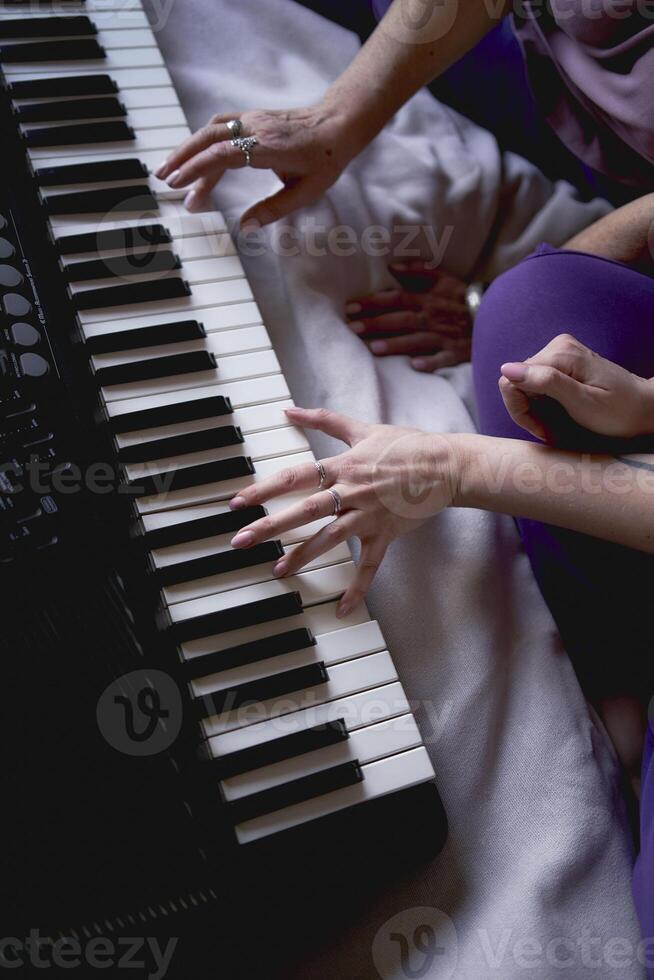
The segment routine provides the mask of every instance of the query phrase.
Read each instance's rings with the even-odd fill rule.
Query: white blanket
[[[473,511],[450,511],[393,546],[370,594],[370,610],[380,621],[431,754],[450,822],[449,842],[437,860],[378,896],[343,935],[286,975],[329,980],[421,976],[443,980],[512,980],[519,977],[630,980],[644,976],[636,955],[638,932],[630,894],[631,848],[619,796],[617,767],[610,747],[594,725],[533,578],[511,520]],[[329,228],[347,224],[359,244],[350,257],[331,253],[282,255],[270,243],[261,256],[245,259],[248,275],[297,403],[324,405],[364,418],[450,432],[474,428],[469,366],[426,377],[413,372],[403,359],[375,361],[343,324],[341,312],[347,298],[390,283],[386,256],[367,255],[361,237],[371,224],[393,230],[394,248],[406,234],[399,226],[423,227],[418,243],[425,257],[438,252],[448,268],[462,276],[495,275],[544,239],[556,244],[606,211],[603,204],[580,205],[567,185],[553,186],[521,158],[500,153],[493,138],[423,93],[411,101],[318,205],[292,219],[285,227],[312,235],[312,252],[328,244]],[[357,38],[288,0],[187,0],[170,5],[157,3],[158,38],[193,128],[217,111],[290,107],[316,99],[356,52]],[[226,175],[217,193],[217,203],[234,221],[246,205],[278,186],[270,172],[243,170]],[[442,952],[430,963],[414,948],[406,971],[399,961],[400,944],[389,933],[405,932],[409,944],[420,922],[434,925]],[[339,449],[322,437],[311,441],[321,456]],[[267,240],[289,248],[276,229]]]

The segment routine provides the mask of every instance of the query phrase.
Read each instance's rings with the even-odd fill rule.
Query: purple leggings
[[[514,423],[505,409],[497,386],[502,362],[519,361],[534,354],[560,333],[569,333],[601,355],[644,377],[654,377],[654,280],[618,263],[592,256],[541,246],[534,254],[495,281],[486,294],[475,324],[472,359],[480,428],[487,435],[525,439],[532,438]],[[523,543],[541,590],[556,621],[585,692],[589,695],[635,693],[647,700],[654,692],[651,603],[654,584],[654,556],[528,520],[517,520]],[[641,808],[641,850],[634,876],[634,891],[644,936],[654,938],[654,721],[649,726],[644,757]],[[575,424],[557,404],[545,398],[538,409],[562,447],[592,452],[654,451],[654,438],[637,442],[598,437]]]

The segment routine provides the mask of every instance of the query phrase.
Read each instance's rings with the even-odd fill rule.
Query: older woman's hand
[[[278,192],[254,205],[241,218],[242,225],[266,225],[315,200],[334,183],[349,161],[365,145],[357,137],[357,129],[347,124],[336,105],[319,104],[314,106],[280,111],[264,110],[219,114],[212,116],[208,123],[177,148],[158,168],[156,175],[175,188],[192,187],[185,201],[188,210],[200,210],[206,202],[209,193],[228,169],[241,168],[246,165],[246,156],[242,149],[232,145],[232,134],[225,123],[238,118],[242,125],[242,136],[256,136],[257,144],[251,151],[251,163],[253,167],[273,170],[285,186]]]
[[[402,288],[389,289],[349,302],[345,309],[349,327],[368,345],[375,356],[409,355],[411,365],[416,371],[429,372],[470,360],[472,329],[472,320],[465,301],[466,284],[454,276],[430,266],[421,259],[403,263],[394,263],[389,268]]]
[[[461,467],[454,437],[425,433],[415,429],[365,423],[325,410],[307,410],[295,408],[286,412],[291,423],[324,432],[347,443],[351,449],[322,461],[326,477],[325,486],[335,491],[342,503],[342,513],[334,520],[277,562],[273,570],[276,576],[290,576],[311,561],[350,537],[359,537],[362,547],[356,576],[339,604],[338,615],[345,616],[360,602],[369,587],[391,541],[399,535],[417,527],[424,521],[455,501]],[[257,521],[239,531],[232,541],[234,548],[245,548],[278,536],[285,531],[335,514],[335,499],[327,489],[319,490],[319,475],[313,462],[283,471],[244,490],[230,502],[233,509],[265,503],[268,499],[300,490],[310,493],[306,500]]]
[[[537,400],[546,395],[560,403],[574,421],[590,430],[604,435],[627,438],[654,433],[654,382],[637,376],[599,355],[568,334],[560,334],[539,352],[525,361],[505,363],[501,366],[500,390],[507,409],[516,423],[539,439],[548,440],[548,433],[538,417]]]

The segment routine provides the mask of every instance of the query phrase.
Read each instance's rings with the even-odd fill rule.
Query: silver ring
[[[314,464],[318,473],[319,477],[319,489],[324,490],[327,479],[326,472],[323,463],[320,461],[315,461]]]
[[[249,137],[244,137],[232,139],[231,143],[235,147],[242,150],[246,158],[246,166],[251,166],[251,151],[258,143],[257,137],[251,136]]]
[[[332,496],[334,503],[333,517],[339,516],[342,511],[342,499],[339,493],[335,489],[331,488],[327,488],[326,491],[328,493]]]
[[[474,320],[482,301],[485,288],[483,282],[474,282],[466,288],[464,296],[465,304],[471,319]]]
[[[243,127],[242,123],[240,119],[233,119],[225,123],[231,135],[232,139],[237,139],[242,136]]]

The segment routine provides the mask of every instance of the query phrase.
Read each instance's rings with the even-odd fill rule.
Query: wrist
[[[327,91],[319,104],[319,109],[325,121],[332,129],[336,143],[335,152],[347,164],[363,150],[384,126],[385,120],[378,121],[376,117],[376,106],[362,102],[360,87],[353,92],[341,77]]]

